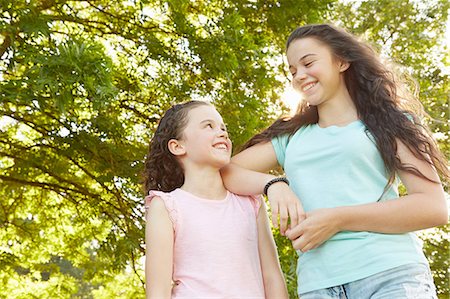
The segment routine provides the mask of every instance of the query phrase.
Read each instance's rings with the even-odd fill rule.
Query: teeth
[[[303,87],[303,91],[306,91],[310,89],[316,85],[316,83],[310,83],[308,84]]]
[[[219,144],[215,146],[215,148],[222,149],[227,149],[227,146],[224,144]]]

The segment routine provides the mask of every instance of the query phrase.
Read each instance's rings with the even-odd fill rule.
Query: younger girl
[[[248,148],[234,157],[230,166],[223,170],[224,183],[228,189],[240,194],[250,194],[266,190],[276,215],[280,215],[282,233],[286,227],[287,215],[291,216],[291,227],[286,233],[300,253],[297,267],[298,289],[301,299],[320,298],[386,298],[436,298],[435,289],[427,262],[418,239],[412,231],[447,224],[448,214],[444,192],[438,175],[448,179],[449,173],[446,160],[419,119],[424,110],[413,110],[417,103],[414,98],[399,90],[397,79],[381,62],[372,49],[347,32],[329,25],[308,25],[297,29],[288,37],[287,54],[293,87],[301,93],[304,99],[295,116],[278,120],[266,130],[249,141]],[[275,180],[263,173],[282,165],[289,181]],[[407,189],[407,195],[399,197],[397,176]]]
[[[146,216],[146,276],[147,298],[228,298],[287,298],[287,291],[279,264],[275,245],[268,223],[266,211],[260,197],[245,197],[230,193],[224,187],[219,170],[230,162],[231,150],[232,145],[221,116],[210,104],[199,101],[193,101],[173,106],[163,116],[151,141],[145,167],[146,208],[148,209]]]

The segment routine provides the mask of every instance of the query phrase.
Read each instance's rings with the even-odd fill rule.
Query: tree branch
[[[11,44],[11,38],[9,33],[6,33],[4,37],[4,40],[1,46],[0,47],[0,58],[2,58],[4,54],[10,46]]]

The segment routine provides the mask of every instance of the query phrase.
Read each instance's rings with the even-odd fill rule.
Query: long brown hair
[[[142,175],[143,187],[146,195],[151,190],[155,190],[169,192],[182,186],[184,182],[184,171],[181,164],[173,154],[168,150],[168,142],[172,139],[180,139],[188,122],[188,112],[197,107],[211,104],[201,101],[191,101],[180,104],[177,104],[168,109],[160,121],[152,139],[151,139]]]
[[[398,75],[391,71],[383,64],[375,51],[366,43],[362,42],[352,34],[328,24],[301,26],[293,31],[287,40],[286,49],[297,39],[309,37],[314,38],[328,46],[336,58],[350,63],[350,67],[344,72],[345,84],[356,107],[359,117],[364,123],[376,142],[377,147],[383,159],[389,178],[386,188],[393,183],[397,171],[402,170],[434,182],[413,166],[401,163],[397,153],[397,139],[401,141],[416,157],[434,166],[440,176],[448,180],[450,173],[447,165],[447,161],[439,149],[426,125],[419,121],[425,114],[423,107],[415,96],[411,93],[405,92],[404,86]],[[266,142],[279,135],[286,134],[292,136],[300,127],[318,122],[318,112],[316,106],[310,106],[305,102],[301,102],[294,117],[284,117],[277,120],[266,130],[250,139],[244,146],[245,148],[261,142]]]

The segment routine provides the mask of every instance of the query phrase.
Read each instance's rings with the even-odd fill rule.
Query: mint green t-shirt
[[[275,137],[272,142],[279,163],[283,168],[290,182],[290,186],[301,201],[306,212],[317,209],[356,205],[398,198],[397,182],[381,197],[388,180],[384,163],[374,141],[370,136],[363,122],[358,120],[343,127],[331,126],[324,129],[315,124],[302,127],[290,138],[286,135]],[[297,262],[298,294],[343,284],[367,277],[376,273],[409,263],[427,263],[420,241],[414,233],[398,234],[386,234],[367,232],[353,232],[345,231],[337,234],[317,248],[300,254]]]

